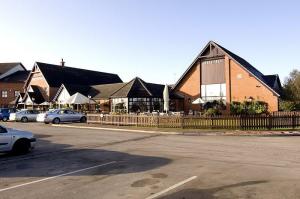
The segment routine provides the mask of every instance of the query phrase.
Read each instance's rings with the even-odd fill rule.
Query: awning
[[[78,93],[76,93],[69,98],[66,102],[66,104],[94,104],[95,102],[95,101],[85,96],[80,93],[76,92]]]
[[[202,98],[198,98],[191,103],[193,104],[204,104],[205,102]]]

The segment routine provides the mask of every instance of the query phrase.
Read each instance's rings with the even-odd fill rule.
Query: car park
[[[35,110],[22,110],[13,114],[11,114],[9,119],[12,121],[17,121],[18,123],[18,121],[26,123],[27,122],[35,122],[37,118],[37,116],[39,113],[39,111]]]
[[[85,114],[79,113],[72,110],[66,109],[57,109],[50,111],[45,114],[44,123],[48,124],[49,123],[58,124],[62,122],[78,122],[85,123],[87,119],[86,118]]]
[[[22,153],[26,153],[30,150],[34,148],[36,142],[36,138],[34,136],[31,132],[23,131],[10,128],[6,128],[2,126],[0,126],[0,152],[7,152]]]

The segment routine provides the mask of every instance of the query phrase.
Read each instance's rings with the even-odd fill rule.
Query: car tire
[[[49,122],[44,122],[45,124],[49,124]]]
[[[3,117],[2,121],[3,119],[3,122],[7,122],[9,120],[8,117]]]
[[[30,141],[26,139],[19,139],[21,140],[17,140],[14,145],[13,148],[12,152],[15,154],[24,154],[29,152],[30,148]]]
[[[80,122],[81,123],[86,123],[87,119],[86,117],[81,117]]]
[[[21,120],[21,122],[26,123],[28,122],[28,118],[26,117],[22,117]]]
[[[54,124],[59,124],[60,123],[60,119],[58,118],[54,118],[52,122]]]

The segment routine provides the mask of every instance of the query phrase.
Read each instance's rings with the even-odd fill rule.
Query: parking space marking
[[[117,163],[117,161],[113,161],[106,163],[89,167],[66,173],[54,176],[45,178],[38,180],[29,182],[22,184],[16,185],[11,187],[0,189],[0,192],[2,192],[13,189],[29,185],[50,180],[60,177],[65,176],[72,174],[77,173],[84,171],[93,169],[99,167],[101,167],[112,164]]]
[[[176,184],[162,191],[152,195],[146,198],[147,199],[153,199],[165,193],[169,192],[169,191],[178,187],[191,181],[197,178],[197,176],[193,176]]]

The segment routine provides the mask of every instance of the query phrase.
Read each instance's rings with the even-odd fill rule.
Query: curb
[[[127,129],[111,128],[95,127],[77,126],[67,125],[63,125],[51,124],[51,126],[65,128],[75,128],[84,129],[101,130],[118,131],[127,132],[142,133],[155,134],[172,135],[182,135],[185,133],[179,132],[172,132],[156,131],[138,130],[131,129]]]

